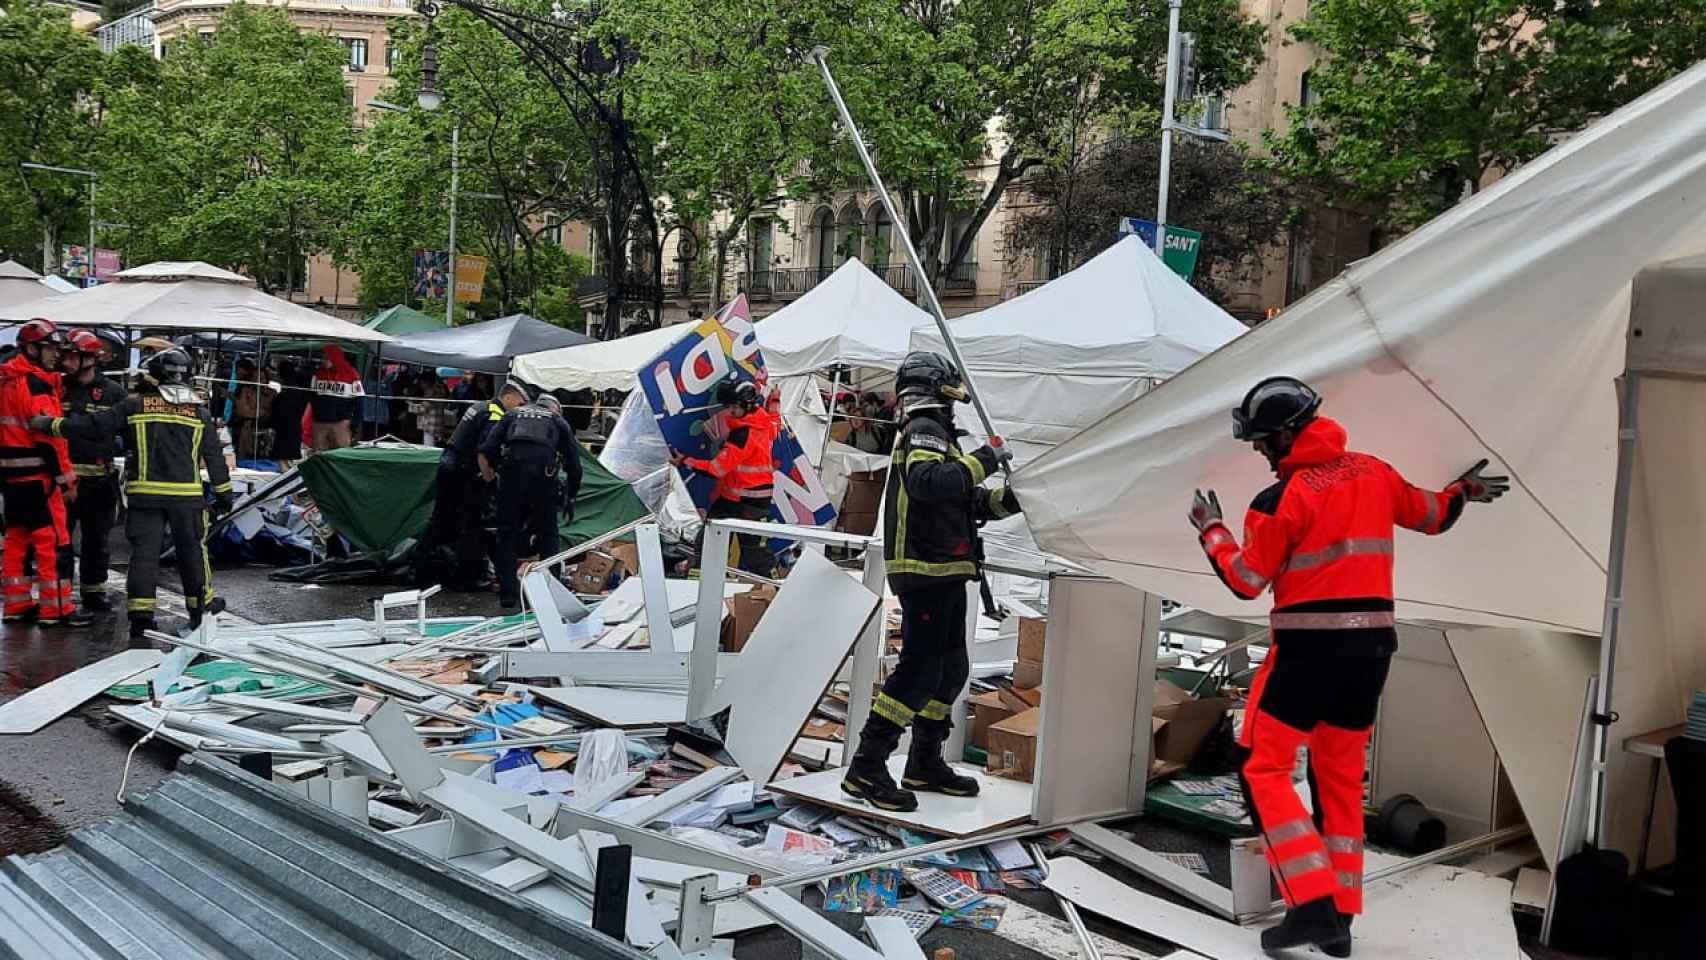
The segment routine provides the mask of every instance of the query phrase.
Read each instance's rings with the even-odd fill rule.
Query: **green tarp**
[[[315,454],[297,467],[326,522],[363,552],[389,552],[405,540],[417,537],[426,527],[432,511],[439,450],[430,448],[392,447],[360,447]],[[559,525],[565,547],[575,545],[648,515],[648,511],[629,485],[603,468],[590,454],[582,454],[583,479],[575,505],[575,520]]]

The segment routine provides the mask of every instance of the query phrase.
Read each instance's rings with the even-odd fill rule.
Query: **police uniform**
[[[479,452],[498,465],[496,565],[501,603],[509,604],[519,601],[517,562],[520,555],[550,556],[558,551],[558,513],[563,504],[571,508],[583,477],[578,445],[572,429],[560,415],[540,405],[529,404],[508,411],[480,444]],[[559,472],[565,477],[559,486]]]
[[[437,554],[446,546],[453,552],[448,579],[452,588],[475,589],[484,579],[486,550],[482,536],[482,523],[488,488],[478,475],[477,454],[481,443],[507,412],[496,400],[468,405],[441,454],[436,478],[434,507],[426,534],[417,548],[417,578],[424,582],[435,579],[440,572]]]
[[[70,510],[70,525],[73,535],[81,528],[78,551],[81,581],[80,587],[86,606],[103,604],[110,564],[110,534],[116,520],[120,497],[119,481],[113,462],[119,448],[115,437],[101,443],[80,436],[69,440],[69,450],[74,474],[78,477],[78,495]],[[69,416],[103,413],[128,397],[124,386],[98,372],[90,383],[80,383],[74,375],[65,379],[64,411]]]
[[[94,444],[108,444],[123,429],[125,449],[124,490],[128,504],[127,535],[131,552],[127,586],[129,616],[134,630],[151,625],[157,609],[156,591],[163,541],[169,531],[174,546],[191,624],[197,626],[213,598],[211,569],[206,550],[207,506],[200,470],[205,463],[214,496],[228,505],[233,491],[216,426],[199,394],[183,384],[159,384],[145,377],[138,391],[102,411],[55,419],[51,425],[54,435]]]

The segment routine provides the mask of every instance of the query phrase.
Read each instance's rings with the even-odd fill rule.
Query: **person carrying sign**
[[[761,522],[769,517],[775,468],[772,449],[780,429],[779,417],[768,410],[758,387],[752,381],[724,382],[717,387],[717,401],[726,408],[728,433],[721,449],[710,459],[691,457],[672,451],[672,463],[708,473],[717,481],[706,519],[738,519]],[[767,578],[775,574],[775,557],[764,536],[739,533],[736,567]]]

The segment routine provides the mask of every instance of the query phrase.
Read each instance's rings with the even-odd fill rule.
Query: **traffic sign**
[[[1166,231],[1165,248],[1163,256],[1163,263],[1187,281],[1194,272],[1201,246],[1202,236],[1200,232],[1185,229],[1169,224]],[[1136,234],[1147,247],[1154,250],[1158,224],[1151,220],[1122,216],[1119,231],[1120,236]]]

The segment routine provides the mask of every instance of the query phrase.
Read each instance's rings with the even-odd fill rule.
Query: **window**
[[[834,215],[828,207],[822,207],[813,215],[812,230],[814,248],[813,265],[818,268],[819,276],[826,276],[835,267],[835,232]]]
[[[1306,108],[1315,105],[1319,100],[1319,92],[1312,88],[1312,71],[1306,70],[1301,74],[1299,94],[1299,106]]]
[[[345,47],[347,55],[347,69],[353,72],[363,72],[368,64],[368,47],[369,41],[365,38],[357,38],[339,37],[339,42]]]
[[[756,277],[762,274],[762,281],[767,289],[774,256],[773,224],[768,218],[756,218],[749,221],[748,227],[749,247],[749,270]]]
[[[394,42],[388,42],[386,52],[386,65],[388,71],[395,71],[397,63],[400,58],[401,49],[399,45]]]
[[[883,205],[879,202],[874,204],[868,209],[866,219],[866,232],[863,255],[865,264],[877,271],[888,264],[893,242],[893,225]]]
[[[563,227],[561,218],[556,215],[548,215],[547,220],[547,226],[544,232],[545,239],[554,245],[561,246],[563,242]]]
[[[863,232],[863,216],[859,208],[851,201],[842,208],[837,225],[834,264],[838,266],[847,260],[858,258],[860,251]]]

